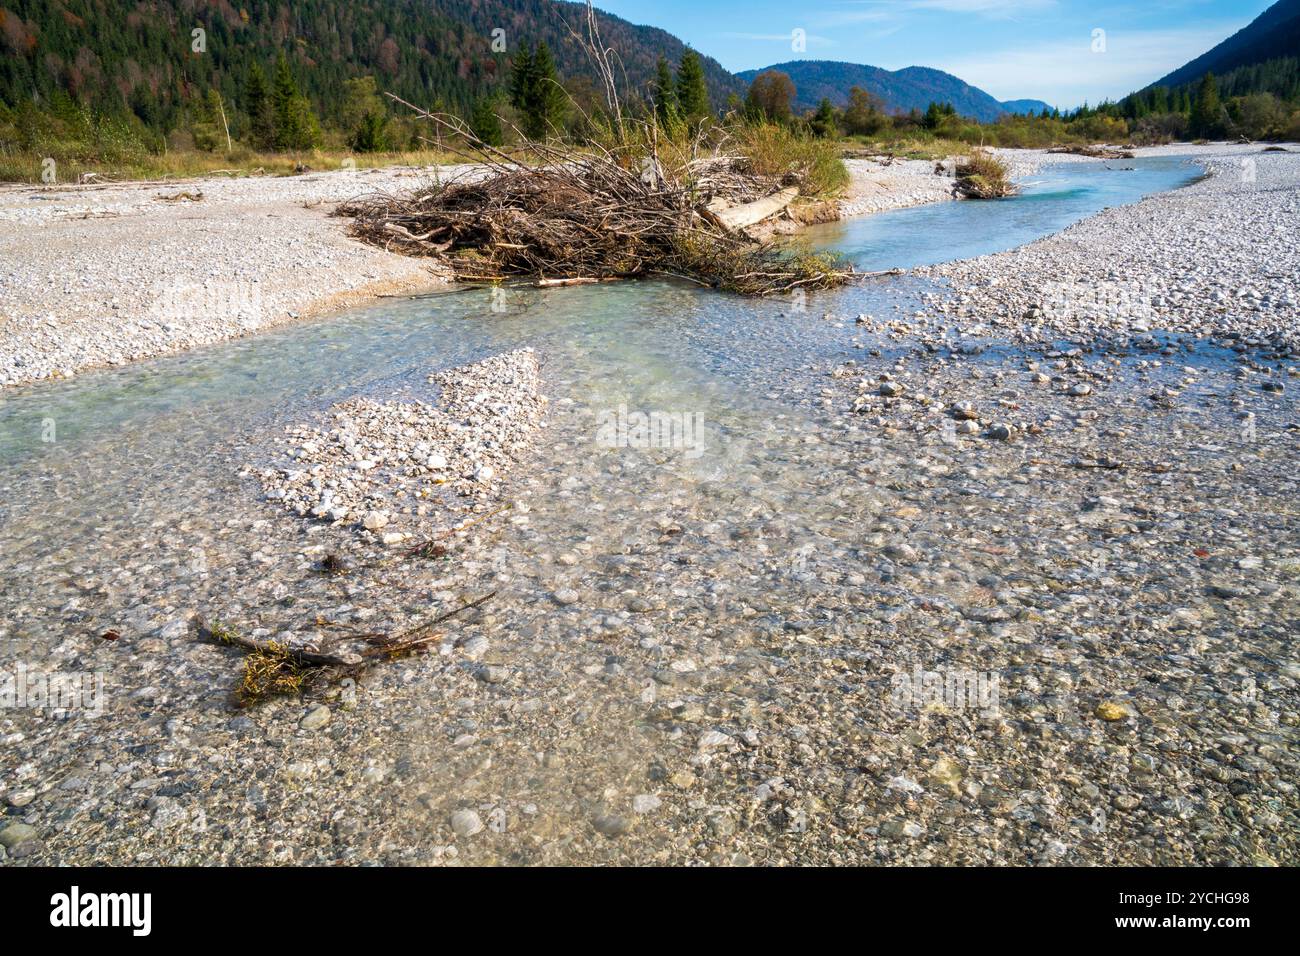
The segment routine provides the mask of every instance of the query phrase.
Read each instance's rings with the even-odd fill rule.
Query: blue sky
[[[735,72],[802,58],[848,61],[895,69],[917,64],[946,70],[1002,100],[1034,97],[1064,108],[1118,98],[1149,83],[1205,51],[1250,22],[1274,0],[980,0],[597,0],[597,6],[631,21],[665,28]],[[794,30],[804,30],[806,50],[791,50]],[[1095,30],[1104,30],[1104,51],[1093,51]]]

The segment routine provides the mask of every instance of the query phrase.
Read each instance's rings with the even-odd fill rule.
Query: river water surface
[[[587,845],[593,815],[615,832],[629,800],[686,771],[667,755],[702,719],[742,727],[773,707],[786,714],[795,755],[865,745],[861,714],[878,708],[887,656],[896,668],[961,654],[969,665],[1031,661],[1034,631],[997,616],[937,625],[945,609],[989,604],[1011,582],[1038,577],[1083,545],[1077,526],[1055,538],[1043,496],[1056,493],[1029,458],[976,462],[856,425],[825,374],[850,357],[885,368],[908,354],[908,345],[856,331],[853,316],[909,317],[932,287],[903,276],[793,302],[745,300],[664,281],[506,292],[504,312],[481,289],[394,301],[179,355],[5,393],[0,408],[0,659],[107,671],[116,729],[96,724],[77,747],[50,746],[43,777],[97,763],[125,777],[115,747],[133,742],[153,772],[192,778],[231,806],[224,830],[180,843],[144,841],[144,858],[283,862],[361,859],[427,862],[442,852],[448,812],[470,805],[528,824],[529,840],[483,851],[480,860],[616,859],[615,843]],[[276,462],[283,426],[316,419],[329,404],[362,392],[384,397],[420,391],[427,373],[526,345],[538,351],[552,412],[537,451],[506,486],[516,511],[474,536],[449,564],[396,571],[348,529],[306,524],[268,504],[242,468]],[[457,603],[492,586],[500,596],[467,626],[491,641],[489,658],[515,677],[485,686],[456,655],[395,665],[376,677],[350,724],[335,719],[333,752],[311,750],[317,773],[354,782],[362,766],[395,783],[343,837],[241,828],[236,821],[279,800],[281,819],[310,830],[330,790],[298,793],[247,747],[224,704],[236,658],[193,643],[175,624],[195,612],[273,634],[299,631],[321,617],[375,624]],[[906,268],[1013,248],[1102,209],[1191,182],[1199,170],[1176,157],[1047,167],[1015,198],[991,203],[947,202],[816,228],[804,241],[841,249],[862,269]],[[595,447],[595,415],[618,408],[697,413],[705,423],[704,455]],[[45,822],[98,823],[121,861],[140,856],[123,829],[146,811],[107,789],[81,803],[54,801]],[[669,829],[624,852],[641,861],[679,859],[693,840]],[[950,540],[964,545],[917,570],[896,555],[879,567],[865,557],[898,540],[938,556]],[[278,748],[301,710],[282,702],[258,711],[253,724]],[[327,549],[353,554],[362,571],[341,580],[314,573],[312,565]],[[727,829],[708,806],[687,804],[711,835]],[[1003,350],[984,360],[991,375],[1016,360]],[[558,589],[578,591],[576,604],[554,602]],[[121,644],[86,640],[112,628]],[[862,699],[842,712],[835,699]],[[70,845],[61,858],[86,858]]]

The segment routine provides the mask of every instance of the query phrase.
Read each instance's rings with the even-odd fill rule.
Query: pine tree
[[[567,95],[559,82],[554,61],[545,42],[538,42],[533,59],[533,70],[535,78],[536,113],[541,122],[542,135],[552,129],[562,128],[567,110]]]
[[[392,145],[388,130],[388,117],[385,102],[379,94],[375,79],[372,75],[346,80],[342,116],[345,129],[349,130],[348,143],[350,149],[359,153],[382,152],[391,149]]]
[[[531,100],[534,76],[532,57],[527,44],[521,46],[512,61],[509,89],[510,105],[520,112],[525,113]]]
[[[655,114],[660,126],[666,131],[670,131],[678,124],[679,116],[673,77],[669,61],[661,54],[658,60],[653,91]]]
[[[558,129],[563,125],[566,108],[567,96],[558,81],[554,61],[546,44],[540,41],[530,55],[526,49],[521,50],[514,60],[510,85],[511,103],[521,114],[522,130],[527,137],[536,140],[544,139],[551,129]]]
[[[697,123],[707,117],[710,112],[709,101],[702,61],[697,53],[688,47],[684,52],[679,63],[676,80],[677,103],[682,117],[693,124]]]
[[[314,148],[319,138],[319,126],[307,100],[300,94],[296,82],[285,58],[281,56],[277,62],[272,94],[273,110],[275,122],[275,147],[282,150],[302,150]]]
[[[814,135],[820,138],[828,138],[835,134],[838,126],[835,111],[829,98],[823,97],[816,112],[812,118],[810,125]]]
[[[348,143],[350,150],[360,153],[386,152],[392,147],[387,130],[387,117],[377,111],[369,111],[364,114],[350,136]]]

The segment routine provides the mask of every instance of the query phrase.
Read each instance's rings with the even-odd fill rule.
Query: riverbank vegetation
[[[957,163],[955,171],[956,189],[959,194],[967,198],[982,199],[992,199],[1010,196],[1016,191],[1011,179],[1007,165],[992,154],[984,150],[975,150]]]
[[[880,98],[857,86],[847,91],[847,102],[840,108],[824,98],[816,110],[797,112],[794,107],[796,87],[786,74],[771,69],[756,76],[742,107],[747,116],[801,131],[815,138],[844,140],[846,147],[920,158],[938,158],[975,147],[1044,148],[1071,144],[1124,143],[1151,145],[1190,139],[1300,140],[1300,92],[1279,80],[1274,89],[1251,89],[1238,81],[1224,94],[1213,74],[1206,74],[1198,83],[1174,89],[1155,87],[1112,102],[1065,111],[1047,108],[1039,113],[1005,114],[988,123],[962,116],[949,104],[932,102],[925,111],[888,112]]]

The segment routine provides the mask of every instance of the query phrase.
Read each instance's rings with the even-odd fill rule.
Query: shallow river
[[[7,393],[0,400],[0,658],[106,672],[114,726],[92,725],[76,747],[53,743],[31,774],[44,778],[102,774],[118,783],[53,797],[35,821],[71,836],[56,858],[87,858],[76,828],[93,826],[112,860],[441,860],[450,811],[472,805],[520,838],[477,848],[475,860],[684,859],[698,815],[701,841],[731,827],[696,797],[670,809],[676,823],[627,843],[589,843],[591,827],[617,835],[631,797],[665,789],[681,770],[671,755],[701,721],[740,726],[786,708],[795,765],[841,746],[859,746],[857,772],[879,761],[862,715],[877,710],[889,678],[879,664],[932,666],[940,658],[1003,669],[1068,658],[1017,620],[984,614],[940,625],[929,615],[1005,600],[1003,589],[1046,575],[1117,575],[1108,588],[1169,588],[1156,543],[1145,557],[1069,522],[1057,536],[1052,509],[1080,489],[1061,490],[1025,456],[987,463],[857,426],[826,373],[849,358],[884,369],[908,354],[908,345],[856,331],[853,316],[910,317],[928,287],[906,278],[875,281],[806,301],[749,301],[663,281],[506,292],[503,312],[480,290],[395,301],[176,356]],[[420,392],[426,373],[524,345],[538,350],[552,413],[534,458],[508,479],[513,515],[486,525],[444,566],[395,569],[348,529],[309,525],[272,507],[240,468],[276,462],[281,431],[356,393]],[[281,748],[302,707],[277,702],[237,725],[224,703],[238,660],[168,627],[194,611],[272,633],[303,628],[318,616],[376,624],[456,603],[493,586],[499,597],[464,626],[492,642],[488,658],[514,677],[485,686],[455,654],[399,663],[372,678],[364,707],[330,725],[333,744],[301,743],[317,773],[355,783],[361,767],[374,767],[388,790],[359,799],[358,823],[326,806],[332,781],[302,791],[253,745],[248,734]],[[914,266],[1012,248],[1100,210],[1192,181],[1199,169],[1174,158],[1052,167],[1034,176],[1020,197],[994,203],[943,203],[818,228],[806,241],[842,249],[864,270]],[[152,812],[126,796],[123,746],[153,773],[193,781],[189,793],[207,793],[203,836],[125,832]],[[630,410],[696,413],[704,422],[704,454],[596,447],[595,414],[625,405]],[[327,578],[311,567],[326,549],[353,555],[360,570],[348,579]],[[867,556],[900,539],[931,558],[919,567],[901,557],[867,568]],[[996,348],[971,362],[995,375],[1023,360]],[[1010,773],[997,752],[967,759],[991,779]],[[771,858],[834,860],[831,848],[815,857],[766,841]],[[1109,629],[1122,627],[1101,604],[1078,612]],[[1145,412],[1118,407],[1111,425],[1128,426]],[[1098,683],[1087,662],[1073,671],[1080,684]],[[580,593],[575,604],[552,600],[562,587]],[[1110,669],[1141,668],[1117,652]],[[973,837],[967,859],[990,859]],[[120,642],[88,639],[113,628]],[[28,743],[49,733],[34,721]]]

